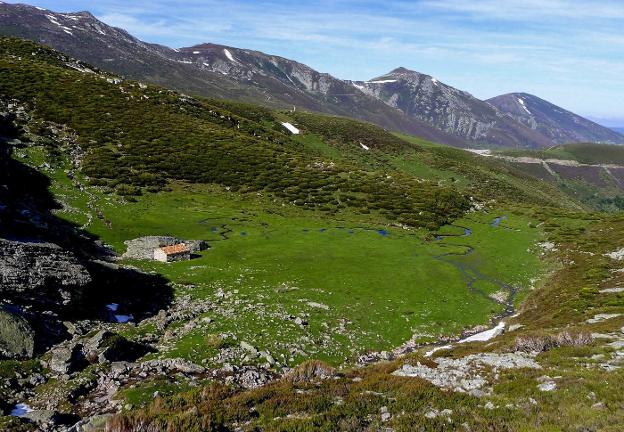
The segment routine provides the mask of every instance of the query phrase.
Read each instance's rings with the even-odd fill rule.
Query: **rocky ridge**
[[[363,82],[351,82],[354,87],[378,99],[410,116],[426,122],[446,132],[477,144],[493,144],[505,147],[541,147],[553,145],[550,140],[533,130],[517,122],[491,105],[476,98],[470,94],[447,85],[430,76],[404,68],[398,68],[385,75]]]
[[[624,136],[544,100],[536,96],[524,93],[511,93],[486,100],[487,102],[515,120],[544,135],[555,143],[560,144],[575,142],[599,142],[613,144],[624,144]]]

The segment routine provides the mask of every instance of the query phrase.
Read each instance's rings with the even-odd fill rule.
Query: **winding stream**
[[[501,313],[494,317],[493,321],[499,321],[515,313],[515,309],[513,303],[519,289],[498,279],[485,275],[475,266],[468,263],[464,263],[453,259],[453,257],[467,257],[473,254],[475,250],[471,245],[465,244],[454,244],[450,246],[462,247],[466,249],[462,253],[452,252],[433,256],[435,260],[449,264],[456,268],[463,276],[466,282],[467,289],[472,292],[497,303],[505,306],[505,310]],[[500,301],[495,299],[489,294],[474,285],[479,281],[483,281],[498,286],[500,290],[508,293],[506,301]],[[464,230],[464,234],[443,234],[436,237],[468,237],[472,236],[472,231],[468,228],[456,225],[450,225],[460,228]],[[497,217],[491,225],[497,228],[504,217]]]

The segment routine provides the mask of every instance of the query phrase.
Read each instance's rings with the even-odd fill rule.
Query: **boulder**
[[[254,346],[249,343],[245,341],[241,341],[240,344],[240,348],[246,351],[251,355],[255,357],[256,356],[258,355],[258,351]]]
[[[0,357],[11,358],[32,358],[34,351],[34,333],[28,321],[20,315],[17,309],[8,305],[0,305]]]
[[[28,421],[41,425],[55,425],[59,424],[60,419],[60,415],[56,411],[48,410],[33,410],[22,415],[21,418],[25,419]]]
[[[81,369],[87,364],[83,354],[83,345],[78,343],[69,343],[54,348],[51,352],[51,356],[47,365],[49,369],[55,373],[62,375],[64,374],[68,374]]]

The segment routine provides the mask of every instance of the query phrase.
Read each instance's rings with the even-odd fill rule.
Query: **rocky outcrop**
[[[0,304],[0,358],[29,358],[33,356],[34,350],[34,333],[28,321],[19,314],[16,308]]]
[[[0,239],[0,291],[5,298],[18,295],[23,298],[35,296],[41,299],[43,293],[54,296],[46,301],[52,301],[56,300],[65,305],[69,304],[77,293],[77,290],[91,282],[91,276],[75,255],[51,243],[44,243],[17,241]]]
[[[50,350],[49,359],[45,362],[47,367],[56,375],[64,375],[79,371],[91,364],[97,363],[101,364],[124,361],[133,361],[149,352],[149,348],[140,344],[133,342],[104,328],[99,330],[94,334],[81,337],[76,337],[57,346]]]
[[[407,364],[392,374],[397,376],[422,378],[439,387],[476,396],[482,396],[487,394],[492,390],[489,386],[491,380],[490,375],[497,376],[500,370],[525,368],[534,369],[541,369],[540,365],[534,360],[534,356],[524,353],[482,353],[469,355],[458,359],[441,357],[434,360],[438,364],[435,368],[419,363],[415,365]]]

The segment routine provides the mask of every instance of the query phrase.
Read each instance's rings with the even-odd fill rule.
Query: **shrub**
[[[593,342],[593,338],[590,333],[582,331],[577,332],[568,330],[566,330],[554,335],[530,335],[520,336],[516,338],[515,347],[516,351],[531,352],[544,352],[554,348],[566,346],[583,346],[591,344]]]
[[[295,368],[286,375],[286,379],[294,383],[306,383],[318,379],[327,379],[336,376],[336,370],[323,362],[316,360],[310,360],[301,364]]]

